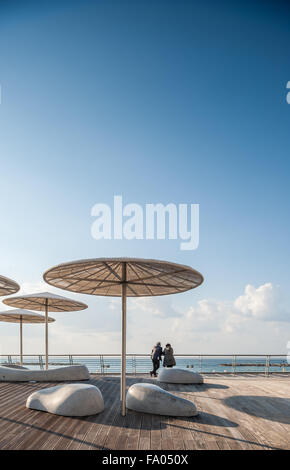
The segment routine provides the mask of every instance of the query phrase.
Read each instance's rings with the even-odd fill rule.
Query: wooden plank
[[[103,416],[104,420],[103,425],[100,432],[96,433],[89,448],[89,449],[93,449],[97,447],[103,449],[108,449],[107,440],[110,440],[110,434],[114,434],[116,426],[116,421],[120,416],[121,409],[120,406],[120,379],[114,381],[115,385],[110,401],[109,400],[110,405],[105,410]],[[97,431],[100,431],[99,427]]]
[[[150,450],[150,443],[151,423],[151,415],[146,413],[138,413],[139,417],[140,415],[141,423],[138,449],[143,450]]]
[[[96,435],[101,432],[103,425],[106,421],[106,410],[110,405],[115,393],[116,388],[116,384],[112,381],[98,378],[100,380],[93,380],[92,383],[98,387],[101,391],[103,395],[104,399],[105,409],[101,414],[94,417],[89,417],[85,419],[87,426],[76,435],[78,442],[68,448],[71,450],[72,449],[78,450],[82,449],[86,449],[92,443],[90,440],[91,438],[95,439]]]
[[[141,428],[141,422],[140,415],[137,413],[133,411],[129,411],[129,413],[131,417],[131,429],[129,429],[127,441],[126,446],[126,450],[135,450],[139,448],[139,444]]]
[[[150,449],[155,450],[161,450],[162,448],[162,436],[161,431],[162,421],[162,417],[159,415],[152,415],[151,422],[150,444]]]
[[[21,387],[17,386],[15,395],[9,394],[10,401],[8,407],[6,403],[5,411],[1,410],[0,427],[0,449],[2,446],[2,434],[7,435],[8,433],[15,434],[15,439],[10,438],[9,442],[6,446],[12,448],[12,443],[20,439],[29,424],[34,418],[33,413],[31,416],[29,410],[25,408],[26,399],[31,392],[31,387],[27,386],[31,384],[26,384]],[[40,385],[39,389],[45,387]]]
[[[23,401],[23,397],[21,397],[21,403],[17,409],[15,406],[14,412],[15,416],[14,421],[18,424],[17,428],[17,432],[13,439],[11,439],[9,445],[6,446],[7,449],[15,449],[22,448],[26,449],[27,445],[31,445],[34,441],[34,439],[38,437],[40,433],[46,426],[46,421],[51,419],[52,415],[45,413],[25,408]],[[31,392],[26,391],[27,395]],[[40,388],[44,388],[43,384]],[[54,384],[49,384],[52,386]]]
[[[43,412],[26,409],[25,404],[27,398],[33,391],[56,385],[52,383],[0,383],[0,449],[125,449],[129,450],[138,449],[180,449],[290,449],[290,409],[289,394],[290,376],[266,377],[249,375],[249,377],[232,377],[211,376],[206,378],[205,384],[195,386],[159,384],[164,388],[179,396],[194,401],[200,411],[200,416],[189,418],[177,418],[145,414],[129,411],[126,417],[120,416],[120,403],[119,398],[120,382],[118,377],[106,376],[94,376],[90,382],[99,387],[105,399],[105,411],[99,415],[81,418],[62,417]],[[128,386],[141,381],[152,382],[147,376],[128,377]]]

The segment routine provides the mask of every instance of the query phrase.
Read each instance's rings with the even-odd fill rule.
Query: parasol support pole
[[[126,269],[126,264],[124,261],[123,265],[122,280],[122,353],[121,376],[121,412],[122,416],[126,416],[126,302],[127,298]]]
[[[45,365],[47,371],[48,369],[48,299],[46,299],[45,306]]]
[[[20,365],[23,366],[23,318],[21,314],[20,319]]]

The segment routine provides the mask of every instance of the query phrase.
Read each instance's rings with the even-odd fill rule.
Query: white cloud
[[[280,322],[290,322],[290,316],[287,312],[287,310],[283,305],[283,297],[278,286],[274,287],[271,283],[267,283],[257,288],[251,285],[247,285],[243,294],[233,301],[210,300],[204,299],[197,302],[197,306],[191,306],[183,318],[175,323],[184,323],[184,320],[193,320],[195,330],[217,330],[230,333],[244,328],[245,323],[249,322],[250,318],[263,321]]]
[[[40,282],[33,282],[35,283],[30,282],[26,282],[22,284],[21,285],[20,291],[15,295],[25,295],[43,292],[56,292],[56,289],[49,285],[43,281],[38,281]]]
[[[77,293],[65,291],[52,286],[44,281],[40,281],[36,282],[25,282],[21,284],[20,289],[20,291],[15,295],[27,295],[37,293],[46,292],[55,293],[55,294],[67,297],[71,297],[75,299],[81,299],[83,296]]]
[[[179,318],[175,318],[171,324],[171,330],[175,337],[175,343],[186,345],[186,349],[191,343],[190,352],[197,350],[208,352],[228,347],[236,351],[244,348],[244,352],[253,353],[263,347],[263,352],[275,346],[275,353],[283,351],[290,333],[290,316],[284,306],[283,296],[278,286],[273,286],[270,282],[258,287],[247,285],[242,295],[231,301],[204,299],[189,307],[183,316]]]
[[[240,296],[235,300],[234,305],[238,312],[240,312],[245,315],[254,317],[261,320],[280,321],[290,321],[290,315],[283,306],[283,297],[279,287],[278,286],[274,287],[271,283],[267,283],[257,288],[251,285],[246,286],[244,294]]]
[[[183,315],[175,309],[169,300],[163,298],[161,303],[158,298],[154,297],[141,297],[139,298],[132,298],[130,301],[129,312],[132,311],[138,310],[147,314],[157,317],[161,318],[178,317]]]

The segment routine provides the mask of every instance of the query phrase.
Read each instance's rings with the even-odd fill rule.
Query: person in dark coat
[[[153,370],[149,372],[151,376],[154,375],[154,377],[157,377],[157,371],[160,366],[160,362],[162,354],[162,350],[161,343],[159,342],[157,342],[155,346],[153,348],[151,353],[151,357],[153,365]]]
[[[163,352],[164,357],[163,364],[164,367],[172,367],[176,365],[176,361],[175,361],[173,349],[169,343],[168,344],[167,343]]]

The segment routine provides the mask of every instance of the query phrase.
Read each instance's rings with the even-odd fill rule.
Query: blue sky
[[[270,283],[273,291],[280,285],[281,293],[275,299],[285,296],[284,313],[289,311],[290,303],[287,298],[289,282],[289,141],[290,107],[286,100],[286,84],[290,79],[288,45],[290,39],[289,22],[290,11],[287,2],[143,1],[86,1],[81,1],[19,2],[0,1],[0,79],[2,94],[0,109],[1,201],[1,273],[33,287],[37,285],[46,269],[63,261],[102,256],[136,256],[169,260],[193,266],[204,274],[205,282],[198,290],[161,301],[158,308],[168,309],[171,302],[186,312],[200,300],[233,301],[243,294],[248,284],[257,288]],[[125,203],[200,203],[200,246],[195,252],[179,251],[179,241],[96,241],[91,236],[91,208],[96,202],[112,204],[113,195],[122,194]],[[271,303],[273,324],[260,319],[258,331],[263,340],[261,348],[279,348],[282,353],[290,336],[289,323],[277,321],[281,307]],[[241,349],[258,348],[249,329],[239,343],[240,334],[232,332],[225,343],[223,336],[210,338],[212,349],[220,353],[224,344]],[[93,328],[95,316],[91,306],[83,325]],[[105,299],[89,300],[93,306],[96,301],[103,312],[109,307]],[[275,345],[271,346],[271,328],[280,328]],[[64,327],[73,321],[61,317]],[[108,335],[116,326],[106,325]],[[191,350],[191,340],[189,336],[186,348]],[[81,320],[74,316],[76,329]],[[138,324],[131,334],[136,337]],[[104,322],[100,313],[98,323]]]

